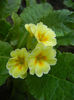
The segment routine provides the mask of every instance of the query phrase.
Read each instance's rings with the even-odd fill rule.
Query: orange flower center
[[[43,64],[43,60],[46,60],[47,59],[46,56],[45,56],[41,53],[37,55],[35,60],[35,64],[37,64],[38,61],[39,63],[39,65],[42,66]]]
[[[16,62],[16,66],[20,67],[18,68],[21,69],[24,64],[25,66],[25,58],[23,57],[19,57],[14,61]]]
[[[42,33],[38,33],[38,39],[43,42],[48,41],[48,37],[44,35],[46,34],[45,33],[41,34]]]

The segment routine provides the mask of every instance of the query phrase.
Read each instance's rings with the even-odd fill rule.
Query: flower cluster
[[[56,35],[53,30],[49,28],[41,22],[36,25],[34,24],[26,24],[25,26],[26,30],[30,33],[30,35],[35,37],[38,42],[34,50],[30,53],[29,54],[25,48],[19,49],[14,50],[16,51],[12,51],[10,55],[11,55],[11,57],[8,61],[7,65],[6,66],[9,71],[9,74],[16,78],[20,77],[21,78],[25,78],[27,74],[28,68],[31,75],[32,75],[36,74],[39,78],[40,77],[44,74],[47,74],[48,73],[50,69],[50,65],[55,65],[57,60],[55,57],[56,57],[56,52],[53,47],[54,46],[56,45]]]
[[[55,46],[56,44],[56,37],[55,39],[56,35],[53,30],[49,28],[41,22],[36,25],[32,24],[26,24],[25,27],[28,32],[30,32],[31,36],[33,36],[34,35],[38,42],[39,43],[41,43],[45,45],[46,46]]]

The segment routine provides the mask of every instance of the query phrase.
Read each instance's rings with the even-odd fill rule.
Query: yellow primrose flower
[[[31,34],[29,35],[33,36],[33,31],[34,33],[36,29],[36,25],[32,24],[25,24],[25,25],[26,30]]]
[[[13,76],[14,78],[18,78],[18,77],[22,78],[22,79],[26,77],[28,68],[27,59],[28,54],[25,48],[21,48],[23,49],[16,49],[16,50],[11,52],[10,54],[12,58],[9,59],[7,65],[6,66],[9,71],[9,74]]]
[[[34,31],[33,27],[31,27],[32,31],[32,32],[36,38],[39,43],[42,43],[46,46],[55,46],[56,44],[56,37],[55,39],[56,35],[53,30],[49,28],[41,22],[37,24],[35,29]]]
[[[30,74],[34,75],[35,74],[39,77],[40,77],[44,74],[42,73],[47,74],[48,73],[50,69],[50,65],[55,65],[56,64],[56,60],[55,55],[56,57],[56,52],[53,48],[53,47],[48,46],[44,46],[44,45],[40,43],[38,44],[37,44],[36,48],[32,51],[30,55],[29,54],[28,65],[30,70]]]

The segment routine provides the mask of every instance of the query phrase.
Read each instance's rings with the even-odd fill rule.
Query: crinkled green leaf
[[[0,20],[0,39],[3,39],[4,41],[4,39],[8,33],[8,32],[11,27],[11,25],[7,22],[4,20]]]
[[[74,9],[74,1],[72,0],[64,0],[64,4],[68,7],[70,7]]]
[[[45,23],[43,24],[45,24],[50,28],[52,28],[55,32],[57,36],[64,36],[64,35],[69,33],[70,31],[71,33],[71,29],[64,24],[68,19],[68,16],[73,13],[68,10],[64,10],[66,9],[62,10],[60,10],[54,11],[56,10],[49,12],[49,15],[41,20]]]
[[[25,8],[23,12],[22,12],[20,16],[23,22],[23,24],[30,23],[34,23],[38,22],[41,18],[48,15],[49,11],[53,10],[52,9],[52,6],[50,4],[46,3],[42,4],[37,4],[31,7],[29,7]]]
[[[71,29],[73,34],[74,32],[73,33],[74,29],[74,12],[70,12],[72,13],[68,16],[66,22],[65,20],[65,25]],[[70,32],[69,35],[72,35]]]
[[[57,45],[74,45],[74,13],[72,12],[67,18],[64,24],[70,29],[71,29],[71,33],[69,30],[68,32],[67,30],[68,34],[64,34],[64,36],[57,37],[57,41],[58,41]]]
[[[12,18],[14,25],[15,26],[19,26],[21,22],[21,21],[20,17],[15,13],[12,13]]]
[[[35,76],[30,76],[32,75],[28,76],[28,78],[26,80],[27,85],[29,90],[28,91],[38,100],[74,100],[74,94],[73,96],[74,92],[74,54],[68,53],[58,53],[57,56],[57,64],[54,66],[52,66],[50,71],[48,75],[44,75],[43,77],[39,78],[38,78]]]
[[[74,60],[73,62],[74,58],[74,54],[70,53],[57,53],[57,64],[51,68],[50,74],[51,74],[59,78],[64,79],[66,80],[67,78],[68,80],[69,81],[73,83],[74,83],[74,66],[73,68],[74,64]],[[70,77],[71,74],[72,77]]]
[[[62,36],[58,37],[57,40],[57,45],[61,46],[59,45],[66,45],[64,46],[69,45],[74,45],[74,31],[70,33],[69,34],[64,36],[65,37]]]
[[[36,0],[26,0],[26,5],[29,6],[33,6],[37,3]]]
[[[4,83],[8,76],[8,72],[6,68],[6,64],[10,56],[10,51],[11,53],[12,48],[8,43],[0,41],[0,85],[4,84]]]
[[[38,100],[73,100],[74,98],[74,94],[73,96],[74,92],[74,84],[71,83],[67,81],[59,79],[51,75],[48,75],[41,78],[38,78],[34,76],[29,76],[26,81],[28,86],[29,92]]]
[[[12,14],[12,12],[17,12],[20,6],[21,2],[21,0],[1,0],[0,3],[0,18],[6,17]]]
[[[73,23],[74,23],[74,12],[70,12],[72,13],[67,17],[67,21],[64,22],[66,23],[70,23],[68,22]]]

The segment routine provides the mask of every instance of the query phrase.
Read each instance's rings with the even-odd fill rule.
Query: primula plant
[[[3,100],[74,100],[74,48],[74,11],[73,13],[74,8],[74,4],[73,0],[64,0],[62,1],[58,0],[58,2],[53,0],[0,0],[0,99]],[[61,4],[61,7],[59,6],[56,5]]]

